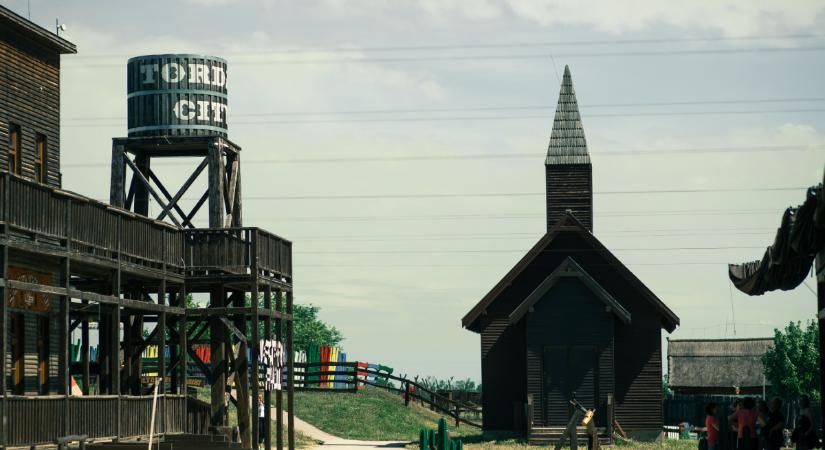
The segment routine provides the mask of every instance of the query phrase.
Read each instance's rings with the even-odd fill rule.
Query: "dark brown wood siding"
[[[523,431],[522,413],[526,400],[524,367],[525,353],[525,329],[523,323],[512,326],[507,326],[508,321],[506,317],[488,317],[484,317],[485,325],[481,334],[482,370],[482,386],[496,387],[488,389],[482,388],[483,429],[489,431]]]
[[[552,164],[546,166],[546,190],[547,230],[551,229],[568,210],[572,211],[574,217],[580,221],[592,233],[593,227],[592,165],[588,164]]]
[[[60,100],[59,55],[57,51],[45,47],[25,36],[5,27],[0,27],[0,169],[6,170],[8,166],[9,122],[20,126],[22,134],[21,176],[35,179],[34,163],[37,156],[36,140],[38,134],[45,136],[47,141],[47,169],[46,184],[59,187],[61,182],[60,173],[60,150],[59,114]]]
[[[626,431],[661,430],[663,425],[662,405],[663,399],[661,337],[661,327],[656,319],[639,307],[633,314],[633,325],[629,327],[618,327],[616,334],[616,402],[615,417]]]
[[[585,407],[602,410],[606,407],[608,394],[613,392],[613,340],[614,316],[606,311],[604,303],[597,299],[591,291],[576,279],[565,279],[560,281],[534,307],[534,311],[526,315],[527,329],[527,389],[534,399],[534,425],[565,425],[569,419],[569,393],[574,392]],[[545,380],[555,369],[549,366],[544,354],[547,347],[553,347],[568,358],[573,353],[580,353],[587,348],[593,348],[595,352],[591,367],[585,373],[575,374],[569,385],[564,392],[557,389],[546,390]],[[568,372],[568,360],[559,360],[557,370],[563,372]],[[588,382],[578,384],[586,378]]]

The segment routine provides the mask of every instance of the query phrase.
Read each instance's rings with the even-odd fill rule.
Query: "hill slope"
[[[357,393],[337,392],[295,392],[295,415],[325,432],[342,438],[366,440],[396,440],[417,441],[420,428],[435,429],[441,415],[415,404],[405,407],[401,396],[376,388],[367,388]],[[449,426],[450,435],[479,434],[480,430],[466,426],[457,429]]]

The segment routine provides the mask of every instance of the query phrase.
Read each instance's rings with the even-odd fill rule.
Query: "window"
[[[41,395],[45,395],[49,394],[49,334],[49,330],[50,322],[48,317],[38,317],[38,337],[37,341],[38,359],[38,391]]]
[[[20,126],[15,124],[9,124],[9,139],[8,162],[8,172],[20,175],[21,170],[22,135]]]
[[[24,350],[24,333],[25,323],[24,315],[20,313],[10,314],[11,330],[10,348],[11,352],[11,391],[13,395],[23,395],[25,390],[24,385],[25,355]]]
[[[37,134],[36,139],[36,152],[34,164],[35,179],[39,182],[45,184],[47,179],[47,139],[45,135]]]

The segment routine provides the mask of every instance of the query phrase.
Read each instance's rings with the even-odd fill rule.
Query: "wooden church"
[[[546,441],[557,435],[570,418],[572,411],[569,401],[574,398],[587,408],[597,408],[596,424],[603,436],[611,436],[616,424],[624,432],[641,438],[657,436],[662,428],[662,328],[671,333],[679,324],[679,318],[593,235],[593,209],[592,168],[569,68],[565,67],[563,79],[545,164],[546,186],[547,232],[462,320],[464,327],[481,335],[483,429],[487,432],[526,433],[532,443]]]

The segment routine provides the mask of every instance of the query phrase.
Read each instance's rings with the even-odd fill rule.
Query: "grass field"
[[[667,440],[663,442],[635,442],[618,444],[610,448],[617,450],[696,450],[698,447],[698,441],[694,440]],[[534,450],[542,447],[530,446],[523,440],[484,441],[479,438],[475,439],[472,435],[464,439],[464,448],[467,450]],[[586,449],[586,445],[579,445],[579,449]],[[570,447],[564,447],[566,450]]]
[[[327,392],[295,392],[295,414],[303,420],[330,434],[343,438],[369,440],[395,440],[414,441],[418,439],[419,430],[423,428],[437,429],[437,421],[442,416],[416,404],[405,407],[400,395],[375,388],[368,388],[357,393]],[[479,433],[477,429],[466,426],[455,428],[451,426],[448,431],[454,436]]]

